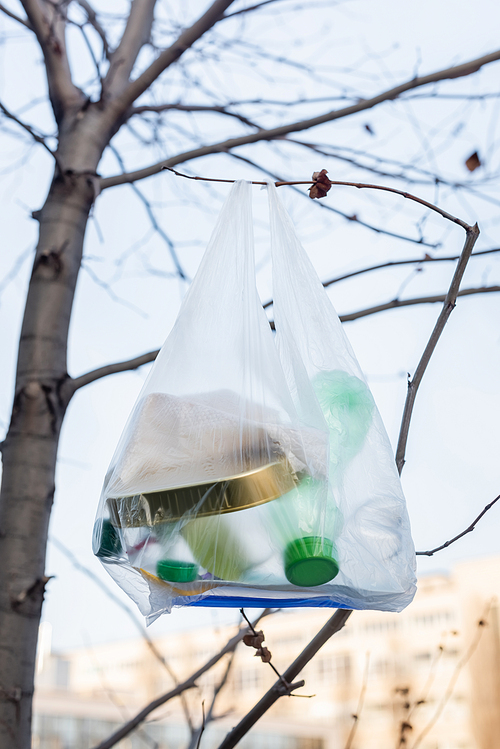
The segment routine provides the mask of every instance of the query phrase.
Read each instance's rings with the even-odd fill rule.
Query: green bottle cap
[[[96,554],[99,557],[116,557],[120,555],[122,548],[120,538],[117,530],[109,520],[104,520],[102,524],[101,536],[99,548]]]
[[[301,587],[311,587],[324,584],[335,578],[339,571],[339,565],[333,556],[334,550],[333,544],[330,540],[317,536],[311,536],[294,540],[287,545],[284,554],[285,575],[291,584]]]
[[[187,582],[192,582],[197,579],[199,566],[197,564],[193,563],[168,559],[158,561],[157,566],[157,576],[165,581],[186,583]]]

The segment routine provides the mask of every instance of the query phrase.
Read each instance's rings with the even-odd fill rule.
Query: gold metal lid
[[[118,498],[108,498],[111,521],[115,526],[124,528],[150,526],[160,523],[177,521],[186,514],[191,515],[192,519],[244,510],[274,500],[295,488],[299,480],[288,461],[280,460],[275,462],[241,474],[209,482],[166,489],[161,491]]]

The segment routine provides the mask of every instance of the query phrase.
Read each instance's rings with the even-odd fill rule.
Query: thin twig
[[[243,608],[242,609],[241,607],[240,612],[242,616],[247,623],[250,629],[254,636],[257,636],[257,633],[254,627],[246,615]],[[271,660],[270,661],[269,659],[268,664],[272,669],[278,677],[278,678],[282,680],[282,676],[279,672],[274,665]]]
[[[45,137],[37,134],[32,127],[22,121],[11,112],[0,102],[0,109],[6,117],[17,124],[27,132],[33,139],[47,150],[54,159],[62,175],[62,168],[56,153],[47,145]]]
[[[358,189],[371,189],[380,190],[398,195],[406,199],[416,202],[425,207],[436,212],[445,218],[461,226],[466,230],[471,228],[467,223],[429,202],[410,193],[391,187],[367,183],[344,181],[328,180],[332,186],[347,186],[354,187]],[[195,180],[215,182],[233,183],[237,180],[209,178],[189,175],[179,172],[168,166],[165,166],[161,169],[173,172],[175,175]],[[309,185],[314,184],[314,180],[295,180],[291,181],[278,181],[274,183],[276,187],[298,185]],[[251,184],[260,185],[266,185],[268,182],[260,181],[251,181]]]
[[[160,114],[166,111],[182,111],[191,113],[196,112],[210,112],[224,115],[235,118],[247,125],[254,128],[259,128],[258,125],[239,113],[228,111],[225,106],[195,105],[188,105],[177,103],[175,104],[147,105],[143,105],[135,107],[130,110],[130,117],[147,113],[155,113]]]
[[[4,3],[0,3],[0,11],[14,20],[20,23],[24,26],[31,31],[34,31],[32,26],[27,19],[23,19],[22,17],[18,16],[11,11],[2,4]]]
[[[491,601],[486,608],[484,615],[477,623],[478,630],[471,644],[457,664],[455,668],[446,690],[436,710],[434,715],[426,726],[417,738],[411,749],[417,749],[421,742],[434,726],[438,720],[441,714],[452,695],[459,675],[462,670],[478,647],[482,634],[487,623],[486,619],[489,613],[491,606]]]
[[[406,732],[413,729],[410,721],[418,708],[427,703],[429,693],[436,676],[438,664],[442,657],[444,650],[443,646],[439,645],[437,652],[432,662],[426,681],[418,699],[414,700],[413,705],[408,704],[408,711],[404,719],[400,725],[400,734],[397,749],[404,749],[407,743]]]
[[[448,295],[441,294],[432,296],[420,297],[400,300],[395,299],[385,303],[351,313],[338,316],[341,322],[349,322],[371,315],[391,309],[408,306],[446,302]],[[489,287],[483,287],[464,289],[458,292],[456,296],[460,297],[486,293],[495,293],[500,292],[500,286],[493,286]]]
[[[213,713],[218,696],[226,684],[232,667],[234,663],[235,655],[235,650],[230,655],[223,675],[219,682],[214,689],[214,691],[210,707],[207,714],[203,716],[203,723],[198,732],[198,736],[196,741],[196,732],[192,737],[191,741],[187,749],[199,749],[202,734],[206,727],[209,723],[218,719]]]
[[[354,721],[346,742],[345,749],[351,749],[354,738],[356,733],[364,703],[364,700],[367,687],[369,670],[370,652],[366,652],[365,665],[363,679],[356,712],[352,717]]]
[[[287,691],[289,697],[296,697],[309,699],[314,697],[317,695],[298,695],[292,692],[291,689],[292,686],[296,689],[304,686],[305,682],[295,682],[293,685],[287,683],[283,676],[279,672],[274,665],[271,660],[266,661],[271,668],[281,681]],[[248,624],[251,631],[254,636],[259,636],[252,624],[247,617],[245,613],[243,608],[241,608],[240,612],[242,616]]]
[[[410,242],[434,249],[437,249],[438,245],[427,242],[421,238],[415,238],[396,233],[379,227],[364,221],[356,215],[350,215],[325,202],[318,202],[317,206],[321,209],[335,213],[351,223],[355,223],[377,233],[397,239]],[[233,158],[239,160],[252,166],[276,180],[276,176],[271,171],[261,165],[259,165],[253,160],[235,153],[228,154]],[[291,189],[304,198],[309,199],[306,195],[293,184],[291,184]]]
[[[201,738],[205,729],[205,712],[204,705],[205,703],[203,699],[202,704],[202,722],[198,737],[198,740],[196,745],[196,749],[199,749],[200,746]]]
[[[152,641],[142,623],[132,610],[103,583],[98,576],[80,562],[73,553],[59,540],[53,536],[48,540],[62,552],[71,563],[75,569],[84,574],[96,584],[106,595],[111,600],[123,610],[131,620],[141,635],[152,654],[161,664],[165,669],[174,683],[178,686],[179,682],[169,663],[159,651],[154,642]],[[182,705],[187,723],[191,727],[192,723],[187,704],[182,693],[181,695]]]
[[[205,155],[226,152],[234,148],[251,143],[283,139],[290,133],[303,131],[319,125],[346,117],[372,108],[384,102],[393,101],[408,91],[443,80],[453,79],[475,73],[484,65],[500,60],[500,49],[480,58],[421,77],[417,77],[368,99],[360,99],[350,106],[323,114],[319,116],[244,135],[193,149],[127,174],[118,175],[102,178],[100,187],[103,189],[127,182],[137,181],[159,173],[164,166],[175,166]],[[131,84],[129,94],[124,107],[124,112],[143,90],[142,81],[157,64],[153,63],[148,70]]]
[[[144,721],[147,716],[159,707],[188,690],[196,687],[196,683],[199,678],[219,662],[226,654],[234,651],[242,639],[245,633],[245,629],[240,629],[235,636],[230,639],[223,648],[183,682],[179,684],[172,690],[160,696],[148,704],[131,719],[120,728],[93,749],[110,749],[127,736]],[[272,613],[270,609],[265,609],[257,618],[254,624],[258,623],[262,618]]]
[[[176,269],[177,273],[181,279],[185,281],[189,280],[186,275],[182,267],[173,243],[160,225],[157,220],[150,202],[135,183],[131,183],[130,187],[142,202],[145,208],[151,223],[154,229],[166,243],[172,260]],[[125,171],[125,166],[120,153],[114,146],[110,145],[110,149],[113,153],[123,171]]]
[[[440,314],[412,379],[408,381],[408,390],[402,420],[396,454],[396,462],[399,474],[401,474],[405,461],[405,454],[411,417],[417,392],[427,367],[445,326],[456,304],[456,300],[459,293],[459,287],[474,246],[479,234],[479,229],[476,223],[472,228],[463,222],[456,221],[466,229],[466,240]]]
[[[110,57],[110,50],[105,31],[99,21],[96,12],[87,0],[77,0],[78,4],[84,9],[87,15],[88,22],[94,29],[100,37],[102,42],[104,55],[109,61]]]
[[[90,371],[73,379],[69,378],[63,385],[63,389],[69,398],[79,389],[107,376],[133,370],[154,361],[160,350],[156,349],[127,360],[106,365]],[[403,300],[395,300],[379,305],[338,316],[341,322],[350,322],[373,314],[392,309],[408,306],[443,302],[447,295],[435,295],[437,296],[422,297]],[[500,292],[500,286],[461,289],[457,296],[466,296],[494,292]],[[275,323],[271,322],[271,328]]]
[[[268,691],[261,699],[227,735],[220,745],[218,749],[232,749],[253,726],[281,696],[288,693],[284,688],[282,678],[288,684],[293,684],[294,679],[327,641],[344,626],[352,611],[339,609],[333,615],[324,626],[309,643],[291,665],[287,668],[282,677]]]
[[[495,504],[500,498],[499,494],[495,499],[485,506],[481,512],[465,530],[436,548],[426,551],[416,551],[416,555],[431,556],[435,553],[448,547],[461,538],[474,530],[477,524],[482,518]]]
[[[364,268],[341,275],[327,281],[323,282],[323,286],[326,288],[336,283],[370,272],[382,269],[396,267],[404,265],[419,265],[431,263],[449,262],[459,260],[460,256],[458,255],[442,257],[432,257],[426,254],[424,257],[405,260],[392,261]],[[500,252],[500,248],[496,248],[472,253],[471,258]],[[272,305],[273,301],[271,300],[262,306],[266,308]]]
[[[224,20],[241,14],[251,12],[258,9],[262,7],[273,3],[283,1],[281,0],[261,0],[263,1],[254,5],[246,7],[231,13],[225,13],[223,17]]]

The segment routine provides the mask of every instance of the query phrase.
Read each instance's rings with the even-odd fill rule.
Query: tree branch
[[[232,667],[234,662],[235,650],[231,654],[223,675],[216,686],[215,686],[210,707],[206,715],[203,716],[203,720],[201,726],[192,732],[191,739],[187,748],[188,749],[199,749],[202,735],[209,723],[218,719],[214,714],[215,704],[220,693],[226,684]]]
[[[432,211],[436,212],[445,218],[461,226],[466,230],[470,228],[467,223],[443,210],[436,205],[405,191],[400,190],[396,188],[368,183],[332,180],[328,179],[329,186],[347,186],[354,187],[358,189],[373,189],[393,193],[420,204]],[[237,180],[228,179],[209,178],[184,174],[166,166],[164,169],[171,171],[177,176],[199,181],[233,183]],[[315,180],[294,180],[290,181],[279,181],[274,183],[276,187],[282,186],[309,185],[314,184]],[[262,185],[266,185],[266,182],[256,181],[252,181],[251,184]],[[250,163],[255,164],[246,159],[241,159]]]
[[[169,664],[159,651],[141,622],[134,612],[95,574],[78,560],[71,550],[66,547],[60,540],[53,536],[49,540],[55,546],[65,555],[75,569],[85,575],[95,583],[106,595],[111,600],[123,610],[131,620],[145,641],[147,646],[155,657],[163,666],[177,685],[178,681]]]
[[[384,311],[396,308],[421,304],[428,304],[442,302],[447,302],[448,295],[439,295],[400,300],[396,299],[386,303],[339,316],[340,322],[349,322],[374,314]],[[459,291],[455,296],[464,296],[494,292],[500,292],[500,286],[492,286],[490,287],[484,287],[464,289]]]
[[[131,187],[139,199],[143,203],[154,230],[156,231],[166,244],[177,273],[182,280],[188,280],[186,275],[183,269],[173,243],[158,222],[155,215],[150,202],[136,184],[131,183]],[[124,163],[120,153],[111,143],[109,146],[122,169],[124,170]]]
[[[425,371],[443,330],[456,304],[456,300],[459,295],[459,287],[475,243],[479,235],[479,229],[477,223],[473,227],[466,228],[466,238],[465,243],[441,311],[433,331],[415,372],[413,379],[408,381],[408,388],[401,426],[396,454],[396,462],[399,474],[401,474],[405,461],[405,454],[412,412],[417,392]]]
[[[78,560],[71,550],[66,547],[63,543],[53,536],[49,540],[67,557],[75,569],[87,576],[90,579],[116,604],[127,614],[141,635],[152,654],[165,669],[176,686],[179,684],[177,677],[169,663],[160,652],[154,642],[150,637],[142,622],[130,608],[117,596],[113,592],[100,578]],[[185,718],[190,728],[192,728],[192,723],[187,702],[183,693],[180,697]]]
[[[482,518],[495,504],[500,498],[499,494],[493,501],[487,504],[481,512],[466,529],[451,539],[439,546],[427,551],[415,551],[416,555],[432,556],[437,552],[446,548],[464,536],[473,531],[474,531],[477,524]]]
[[[281,2],[283,0],[262,0],[262,2],[249,6],[233,12],[224,14],[223,18],[226,19],[243,14],[257,10],[264,6],[277,2]]]
[[[362,220],[356,215],[349,215],[342,211],[324,202],[318,202],[317,205],[322,209],[330,211],[342,217],[346,220],[355,223],[376,233],[428,247],[436,249],[439,245],[429,243],[421,238],[418,239],[392,232],[369,223]],[[249,164],[276,179],[276,175],[254,161],[248,158],[231,152],[231,157]],[[283,181],[275,182],[276,186],[288,185],[302,197],[310,198],[297,188],[296,185],[303,184],[313,184],[310,180],[307,181],[299,181],[289,182]],[[333,182],[329,181],[331,185],[338,185],[360,187],[372,187],[371,185],[366,185],[363,183],[347,183]],[[265,183],[253,182],[253,184],[267,184]],[[173,173],[180,174],[178,171]],[[376,190],[377,186],[373,186]],[[406,193],[406,197],[410,194]]]
[[[477,623],[478,628],[475,636],[468,648],[462,655],[460,659],[456,664],[443,696],[440,700],[434,713],[430,720],[420,733],[410,748],[415,749],[420,746],[422,741],[437,722],[445,707],[452,695],[460,673],[476,650],[478,646],[485,628],[488,623],[487,619],[494,601],[490,601],[487,605],[482,616]]]
[[[359,100],[356,104],[315,117],[230,139],[191,150],[144,168],[128,173],[101,179],[101,189],[146,178],[160,172],[163,166],[171,167],[202,156],[228,151],[239,146],[262,141],[268,141],[284,138],[288,133],[303,131],[324,123],[334,121],[374,107],[381,103],[396,99],[406,91],[440,81],[466,76],[478,71],[482,66],[500,60],[500,50],[480,58],[421,77],[417,77],[384,92],[372,98]],[[131,104],[144,89],[135,94],[133,91],[126,103]],[[144,85],[151,85],[148,77]],[[130,86],[141,81],[141,77]]]
[[[305,648],[296,659],[286,670],[282,676],[281,680],[277,680],[273,686],[225,738],[220,745],[218,749],[232,749],[251,728],[282,695],[290,693],[287,688],[301,671],[327,641],[344,626],[352,611],[339,609],[333,615],[324,626]]]
[[[78,4],[84,9],[87,15],[88,22],[94,29],[100,37],[102,42],[104,55],[109,60],[111,58],[109,45],[106,34],[102,26],[99,22],[97,15],[95,11],[87,0],[77,0]]]
[[[381,269],[411,264],[420,264],[446,262],[459,260],[460,256],[432,257],[424,254],[424,257],[405,260],[392,261],[367,267],[335,277],[327,281],[323,282],[323,286],[327,288],[336,283],[370,272]],[[496,248],[472,253],[471,258],[494,253],[500,252],[500,248]],[[438,301],[444,301],[444,296],[430,297],[431,302]],[[272,299],[262,305],[265,310],[273,305]],[[480,293],[473,289],[460,292],[461,296],[467,293]],[[419,303],[418,300],[410,300],[411,303]],[[399,306],[405,306],[404,300]],[[386,307],[384,304],[384,309],[390,309],[393,307]],[[498,287],[491,287],[493,291]]]
[[[326,288],[338,282],[349,279],[356,276],[376,270],[410,264],[420,264],[447,262],[459,260],[460,256],[433,257],[426,255],[424,257],[407,260],[392,261],[368,267],[339,276],[324,282],[323,285]],[[500,248],[496,248],[472,253],[471,258],[500,252]],[[272,305],[272,300],[264,305],[264,309]],[[459,292],[464,296],[465,291]],[[476,293],[471,289],[469,293]],[[444,296],[438,300],[444,300]]]
[[[234,651],[242,639],[246,632],[246,627],[242,627],[235,636],[230,639],[223,648],[200,668],[183,682],[174,689],[152,701],[130,720],[114,733],[93,749],[110,749],[125,737],[131,733],[136,727],[142,723],[149,714],[167,702],[183,693],[185,691],[196,687],[196,681],[206,672],[219,662],[223,656]],[[265,609],[259,616],[254,623],[256,624],[264,617],[271,613],[270,609]]]
[[[18,16],[4,6],[3,3],[0,3],[0,10],[6,15],[25,26],[28,30],[34,31],[32,26],[27,19],[24,19]]]
[[[193,105],[186,105],[179,103],[174,104],[150,105],[145,105],[132,108],[130,112],[130,116],[138,115],[149,112],[156,113],[160,113],[173,110],[187,112],[211,112],[224,115],[235,118],[247,125],[254,128],[260,129],[258,125],[254,123],[244,116],[234,112],[228,111],[225,106]]]
[[[153,361],[154,361],[160,350],[154,350],[129,360],[107,365],[88,372],[70,381],[67,387],[71,395],[77,390],[97,380],[112,374],[133,370]]]
[[[103,92],[109,96],[119,96],[126,88],[129,82],[129,77],[135,64],[140,51],[145,44],[150,40],[151,31],[154,18],[154,10],[157,0],[134,0],[131,5],[130,11],[122,37],[112,56],[111,64],[103,82]]]
[[[352,716],[353,720],[353,724],[347,739],[344,749],[351,749],[357,730],[364,703],[365,696],[368,683],[369,672],[370,654],[368,651],[365,657],[365,664],[362,683],[356,711]]]
[[[0,109],[7,118],[12,120],[27,132],[34,140],[45,148],[55,160],[61,170],[61,166],[56,153],[50,149],[46,142],[45,137],[38,134],[33,130],[33,128],[22,121],[10,111],[0,102]]]
[[[124,91],[120,94],[115,102],[115,107],[123,114],[141,94],[145,92],[158,77],[201,37],[221,19],[226,9],[231,5],[234,0],[215,0],[205,13],[190,27],[184,30],[170,47],[163,51],[153,63],[136,79],[130,83]],[[114,56],[118,61],[120,57],[117,51]],[[123,78],[121,71],[118,75]],[[145,4],[146,0],[139,0]],[[147,0],[150,4],[154,0]]]
[[[63,6],[59,4],[44,3],[43,0],[21,0],[29,21],[38,40],[45,60],[50,100],[52,105],[56,122],[60,123],[66,111],[70,108],[80,108],[85,100],[84,94],[72,81],[70,68],[66,50],[65,33],[66,20]]]
[[[67,381],[66,390],[70,397],[79,389],[100,379],[113,374],[134,370],[146,364],[153,362],[159,352],[159,348],[128,360],[106,365],[86,373],[76,378]],[[339,316],[340,322],[349,322],[377,313],[396,308],[421,304],[445,302],[447,295],[441,295],[422,297],[405,300],[395,300],[379,305]],[[463,289],[459,291],[457,296],[464,296],[494,292],[500,292],[500,286]],[[271,306],[272,302],[267,302],[267,306]],[[326,286],[333,282],[325,282]],[[275,327],[272,321],[270,327]]]

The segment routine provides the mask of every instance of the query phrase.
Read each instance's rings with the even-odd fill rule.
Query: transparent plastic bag
[[[411,601],[415,592],[414,551],[405,504],[389,441],[370,392],[338,318],[278,198],[275,185],[268,185],[271,226],[275,327],[274,336],[256,290],[250,183],[236,182],[225,204],[199,269],[180,310],[177,320],[156,360],[123,433],[106,476],[94,530],[94,550],[110,574],[151,621],[174,606],[328,606],[399,611]]]

